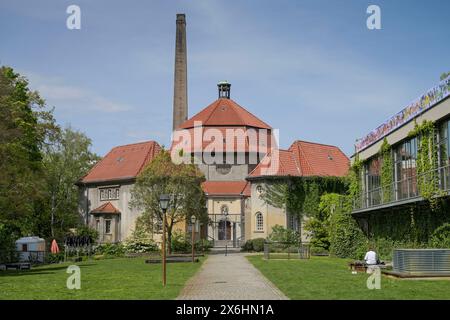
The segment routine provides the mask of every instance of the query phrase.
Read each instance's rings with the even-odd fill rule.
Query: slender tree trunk
[[[51,208],[51,236],[54,237],[54,229],[55,213],[55,196],[53,193],[51,203],[52,201]]]

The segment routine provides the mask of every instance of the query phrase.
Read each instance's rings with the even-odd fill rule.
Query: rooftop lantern
[[[223,98],[230,99],[230,90],[231,84],[226,81],[221,81],[216,85],[218,86],[219,98]]]

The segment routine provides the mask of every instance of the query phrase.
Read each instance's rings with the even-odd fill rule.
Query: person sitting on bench
[[[367,265],[374,265],[378,264],[377,254],[376,253],[373,249],[374,248],[370,247],[368,252],[365,255],[364,260]]]
[[[364,260],[367,266],[367,273],[372,273],[374,268],[378,263],[379,265],[379,260],[377,259],[377,255],[373,248],[374,247],[370,247],[368,252],[365,255]]]

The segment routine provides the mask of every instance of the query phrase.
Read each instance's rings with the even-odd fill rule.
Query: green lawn
[[[71,263],[49,265],[35,268],[28,271],[0,271],[0,299],[172,299],[176,298],[185,283],[199,268],[202,263],[167,263],[167,286],[162,288],[162,264],[146,264],[143,258],[116,258],[118,259],[95,260],[77,263],[81,270],[81,290],[68,290],[65,283],[70,274],[66,273],[67,266]]]
[[[291,299],[417,299],[450,299],[450,280],[408,280],[394,279],[382,276],[381,289],[368,290],[366,283],[369,275],[364,273],[352,274],[347,266],[348,260],[336,258],[322,257],[313,257],[309,260],[264,260],[261,255],[247,257],[252,264],[257,268],[285,294]]]

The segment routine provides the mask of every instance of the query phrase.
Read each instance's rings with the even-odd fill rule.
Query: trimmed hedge
[[[251,251],[258,252],[262,252],[264,249],[264,244],[266,240],[265,238],[254,238],[256,239],[251,239],[246,241],[242,247],[242,251],[246,251],[251,252]]]

